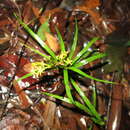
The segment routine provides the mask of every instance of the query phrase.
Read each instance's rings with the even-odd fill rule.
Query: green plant
[[[43,57],[43,61],[41,62],[37,62],[31,63],[32,67],[32,71],[29,73],[18,79],[17,81],[19,81],[28,77],[33,76],[39,77],[46,71],[52,69],[58,69],[62,70],[63,74],[63,84],[64,82],[67,97],[64,97],[50,93],[44,92],[41,93],[43,94],[54,97],[55,98],[74,105],[85,112],[90,115],[91,119],[96,123],[100,125],[104,125],[104,121],[96,110],[96,93],[94,89],[93,93],[94,91],[93,98],[93,104],[92,104],[81,89],[78,84],[69,73],[69,71],[73,71],[74,72],[78,75],[100,82],[109,83],[113,83],[113,82],[96,78],[89,75],[81,70],[80,67],[81,67],[93,61],[101,58],[105,56],[105,55],[106,54],[97,52],[89,56],[90,53],[89,49],[98,39],[97,37],[93,38],[77,55],[78,56],[74,57],[73,58],[75,50],[77,46],[78,36],[78,30],[77,21],[75,25],[75,30],[73,42],[70,51],[68,51],[66,50],[64,42],[60,33],[58,29],[56,27],[57,34],[59,41],[61,50],[60,54],[56,55],[44,42],[41,38],[28,27],[28,25],[23,22],[16,16],[19,22],[30,35],[34,38],[44,51],[46,51],[48,55],[44,54],[37,50],[29,46],[25,45],[25,46],[33,51]],[[79,101],[75,100],[72,94],[72,88],[74,88],[80,96],[84,102],[84,104],[80,103]]]

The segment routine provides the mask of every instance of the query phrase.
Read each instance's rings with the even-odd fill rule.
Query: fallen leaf
[[[54,52],[58,52],[60,49],[59,43],[58,42],[56,38],[57,37],[52,36],[50,33],[46,32],[45,31],[46,43]]]
[[[29,23],[33,18],[33,12],[32,7],[33,5],[31,0],[27,1],[25,5],[23,11],[23,15],[22,13],[24,21],[25,23]]]
[[[0,45],[5,43],[10,40],[10,37],[8,36],[4,36],[6,37],[0,38]]]
[[[39,18],[40,23],[42,24],[46,21],[47,21],[50,16],[51,18],[51,14],[52,15],[56,12],[58,12],[62,10],[63,9],[57,8],[55,8],[50,10],[46,10],[44,13],[44,15],[40,16],[40,10],[34,6],[32,8],[35,16],[37,17],[35,18]]]
[[[99,4],[101,4],[99,0],[86,0],[83,2],[84,3],[80,5],[75,7],[75,9],[78,9],[87,13],[93,18],[91,19],[95,21],[94,22],[98,25],[101,23],[102,19],[102,18],[98,11],[94,10],[97,9],[95,8],[101,5]]]
[[[14,80],[13,83],[13,87],[14,85],[15,90],[19,97],[21,105],[22,105],[22,108],[26,108],[30,106],[32,103],[31,98],[30,100],[28,96],[25,92],[24,90],[23,92],[23,88],[20,86],[19,86],[18,82]]]

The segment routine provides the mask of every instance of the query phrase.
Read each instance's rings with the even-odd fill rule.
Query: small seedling
[[[44,51],[46,51],[46,54],[41,53],[40,51],[33,48],[29,46],[25,45],[25,46],[33,51],[43,57],[43,60],[44,61],[31,63],[32,68],[30,72],[17,80],[18,81],[19,81],[31,76],[34,76],[38,78],[42,76],[42,75],[45,71],[53,69],[57,69],[62,70],[63,74],[63,84],[64,82],[67,97],[60,96],[55,94],[44,92],[40,92],[43,94],[54,97],[55,98],[68,103],[71,104],[75,105],[76,107],[90,115],[90,118],[96,123],[100,125],[104,125],[104,121],[96,110],[96,94],[93,95],[93,100],[94,98],[93,104],[92,104],[81,89],[78,84],[69,73],[71,71],[72,71],[76,74],[99,82],[108,83],[113,83],[113,82],[96,78],[89,75],[81,70],[80,68],[85,65],[96,60],[101,58],[105,56],[107,54],[96,52],[98,53],[95,53],[90,56],[91,51],[89,51],[89,49],[98,39],[97,37],[93,38],[74,58],[74,54],[77,46],[78,36],[78,29],[77,20],[75,26],[75,31],[72,46],[70,50],[71,51],[66,50],[64,42],[60,33],[58,29],[56,27],[57,34],[59,41],[61,51],[60,54],[56,55],[45,43],[38,35],[29,28],[27,24],[26,24],[16,16],[19,22],[30,35],[34,38]],[[77,91],[77,92],[80,96],[84,102],[84,104],[80,103],[79,101],[75,100],[72,94],[72,88]]]

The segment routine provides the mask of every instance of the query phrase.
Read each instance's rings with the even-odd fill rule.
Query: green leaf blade
[[[56,30],[59,41],[61,50],[61,52],[65,52],[65,45],[62,37],[60,32],[56,26]]]
[[[49,56],[46,55],[42,53],[38,50],[31,47],[25,44],[19,43],[25,46],[27,48],[39,55],[43,57],[44,57],[44,58],[49,60],[50,59]]]
[[[74,104],[74,100],[71,92],[70,84],[69,83],[68,70],[64,69],[63,71],[64,79],[65,88],[67,96]]]
[[[74,54],[77,44],[78,40],[78,28],[77,21],[76,19],[75,30],[74,37],[71,49],[70,48],[69,58],[71,59]]]
[[[33,73],[29,73],[25,75],[16,80],[17,82],[27,78],[33,76]]]
[[[87,106],[92,113],[93,117],[94,116],[99,120],[101,120],[101,118],[99,114],[98,113],[95,108],[89,100],[85,95],[84,93],[73,79],[71,77],[71,82],[74,87],[79,94],[80,95]]]
[[[78,60],[82,58],[82,57],[92,45],[93,44],[100,38],[94,37],[96,38],[94,38],[89,42],[88,43],[86,46],[86,47],[83,48],[77,55],[74,59],[72,63],[73,64],[78,61]]]
[[[96,108],[97,103],[97,99],[96,96],[97,98],[96,89],[94,85],[92,89],[93,89],[92,99],[94,107]]]
[[[56,99],[63,101],[67,103],[72,104],[78,107],[78,108],[82,110],[90,115],[92,115],[89,109],[85,106],[79,102],[77,101],[76,100],[74,104],[73,103],[69,98],[68,98],[54,94],[50,93],[44,92],[42,93],[48,96],[50,96]]]
[[[98,79],[91,76],[87,74],[79,69],[75,67],[68,67],[68,69],[73,71],[81,75],[82,76],[90,79],[93,80],[100,82],[112,84],[116,84],[117,83],[105,80]]]
[[[51,56],[55,59],[56,59],[56,55],[55,54],[46,44],[40,37],[29,28],[27,24],[25,24],[22,20],[18,19],[20,24],[21,24],[28,33],[32,36],[43,49],[46,49],[44,50],[50,54],[50,56]]]
[[[77,63],[73,64],[74,65],[72,66],[77,68],[85,65],[98,59],[105,57],[107,55],[104,53],[101,53],[94,55],[88,58],[81,61]]]

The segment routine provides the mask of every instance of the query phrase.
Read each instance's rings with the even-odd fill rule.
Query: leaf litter
[[[94,130],[101,129],[111,129],[112,126],[119,129],[130,129],[129,121],[130,121],[129,113],[130,107],[130,97],[129,93],[130,89],[129,82],[130,79],[129,74],[130,65],[129,60],[129,45],[124,52],[128,51],[128,55],[121,54],[123,59],[123,70],[120,77],[116,71],[120,68],[120,64],[106,73],[102,73],[103,68],[101,63],[98,67],[96,64],[101,62],[99,60],[83,67],[85,71],[95,77],[102,79],[106,79],[118,82],[118,85],[108,85],[98,82],[91,81],[87,79],[78,78],[79,85],[85,93],[91,100],[92,92],[92,86],[96,86],[98,104],[97,107],[98,112],[103,116],[107,118],[105,127],[101,127],[96,125],[90,120],[89,116],[76,109],[73,105],[58,101],[50,97],[44,96],[40,94],[40,91],[51,92],[55,94],[64,95],[65,93],[65,89],[62,80],[63,78],[57,70],[48,71],[43,75],[43,79],[38,79],[34,77],[30,77],[18,83],[14,83],[13,80],[27,74],[27,69],[31,69],[29,65],[25,70],[26,65],[34,61],[40,61],[43,59],[39,55],[31,51],[23,45],[30,46],[42,52],[44,51],[35,42],[20,26],[13,14],[15,11],[23,20],[27,24],[37,33],[39,27],[49,19],[49,26],[50,30],[45,33],[46,43],[53,43],[48,45],[52,50],[58,53],[59,52],[59,48],[56,37],[55,24],[61,33],[63,38],[66,42],[66,47],[69,49],[74,30],[74,22],[76,17],[78,22],[79,32],[78,48],[76,51],[75,55],[83,48],[88,41],[94,37],[100,37],[101,39],[93,46],[93,50],[99,49],[100,51],[109,49],[109,43],[112,44],[118,37],[118,30],[121,30],[122,33],[120,41],[124,40],[126,34],[129,36],[130,8],[129,0],[120,1],[83,0],[74,1],[69,3],[65,0],[51,1],[46,0],[28,1],[23,0],[19,1],[6,0],[1,2],[0,3],[0,79],[0,115],[1,113],[0,129],[34,129],[68,129],[76,130],[79,129],[88,129],[91,125]],[[119,55],[123,50],[117,53],[113,53],[114,57],[120,57]],[[76,93],[75,96],[78,100],[82,100]],[[117,33],[114,33],[114,38],[110,35],[117,31]],[[111,62],[115,64],[115,60]],[[110,58],[106,61],[109,62]]]

